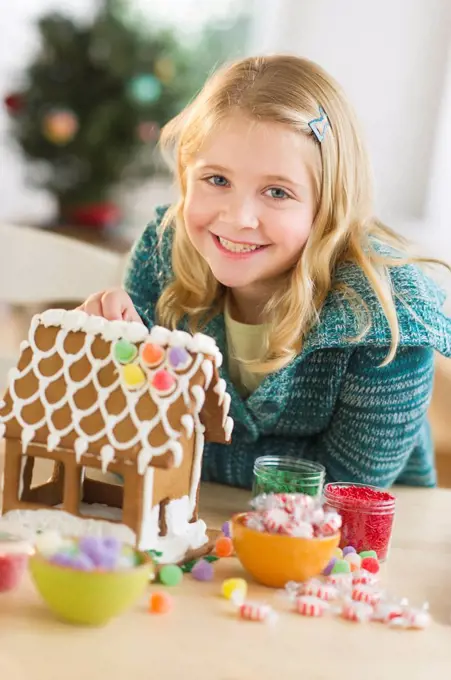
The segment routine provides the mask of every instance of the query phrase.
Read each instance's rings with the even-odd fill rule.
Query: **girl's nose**
[[[232,200],[224,208],[221,215],[221,218],[223,222],[232,226],[237,229],[256,229],[259,225],[259,218],[253,201]]]

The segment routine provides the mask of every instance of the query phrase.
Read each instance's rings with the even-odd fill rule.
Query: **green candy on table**
[[[372,550],[366,550],[368,551],[363,551],[359,553],[359,555],[362,559],[362,560],[366,558],[373,558],[378,559],[376,551]]]
[[[334,564],[331,574],[349,573],[351,570],[350,565],[347,561],[338,559]]]

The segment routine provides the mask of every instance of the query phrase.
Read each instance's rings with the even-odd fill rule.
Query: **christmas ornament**
[[[148,122],[143,122],[138,125],[138,136],[141,141],[145,143],[156,141],[158,139],[160,132],[160,128],[157,122],[150,121]]]
[[[155,72],[156,76],[160,79],[160,81],[166,84],[172,81],[174,77],[175,73],[175,67],[174,63],[171,59],[166,57],[157,60],[155,64]]]
[[[162,88],[161,83],[154,75],[140,75],[134,77],[129,84],[129,92],[132,98],[142,104],[152,103],[158,100],[161,94]]]
[[[68,143],[73,139],[77,132],[79,127],[77,116],[71,110],[53,110],[44,117],[42,131],[47,140],[55,144],[60,145],[64,145]]]
[[[4,98],[4,104],[7,110],[10,115],[15,115],[21,112],[25,105],[25,101],[24,96],[20,93],[11,93]]]

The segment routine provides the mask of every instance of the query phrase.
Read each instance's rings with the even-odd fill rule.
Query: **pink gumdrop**
[[[175,378],[165,369],[158,370],[153,376],[151,383],[154,388],[158,391],[164,393],[168,392],[174,387],[175,383]]]

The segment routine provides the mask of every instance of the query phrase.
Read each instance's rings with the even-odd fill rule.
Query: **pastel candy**
[[[172,366],[177,369],[182,369],[186,367],[190,363],[191,359],[190,355],[185,348],[181,347],[173,347],[169,350],[168,357],[169,361]]]
[[[176,586],[182,581],[183,577],[183,571],[178,565],[174,564],[168,564],[163,566],[160,570],[159,575],[159,579],[162,584],[169,586]]]
[[[350,565],[347,561],[338,559],[335,563],[332,569],[332,574],[345,574],[350,572],[351,570]]]
[[[127,364],[135,359],[138,353],[137,347],[132,343],[126,340],[122,339],[116,342],[114,346],[114,355],[117,361],[122,364]]]
[[[144,363],[150,367],[155,366],[161,363],[164,358],[164,349],[160,346],[153,343],[145,343],[141,349],[141,357]]]
[[[357,570],[361,568],[362,560],[362,558],[357,553],[353,552],[349,553],[347,553],[344,558],[346,562],[348,562],[351,568],[351,572]]]
[[[174,377],[169,372],[164,369],[161,369],[154,374],[151,381],[152,386],[158,391],[162,393],[166,393],[173,389],[176,381]]]
[[[343,548],[343,556],[345,556],[351,553],[356,553],[356,549],[354,547],[350,546],[345,546],[347,547]]]
[[[372,550],[367,550],[359,553],[359,554],[362,559],[362,560],[368,557],[377,559],[377,555],[376,551]]]
[[[223,581],[221,588],[221,592],[223,596],[227,599],[231,599],[234,594],[239,593],[242,597],[244,601],[247,593],[247,583],[244,579],[240,578],[231,578]]]
[[[191,575],[198,581],[212,581],[214,574],[214,569],[212,565],[204,559],[200,559],[194,566],[191,571]]]
[[[339,560],[341,560],[343,557],[343,553],[341,549],[340,548],[336,548],[334,551],[334,556]]]
[[[332,558],[329,562],[324,569],[322,573],[325,576],[329,576],[332,572],[334,566],[337,559],[336,557],[332,557]]]
[[[134,364],[131,364],[123,366],[122,373],[123,380],[127,388],[132,389],[136,389],[142,386],[146,382],[146,377],[142,369],[138,365]]]

